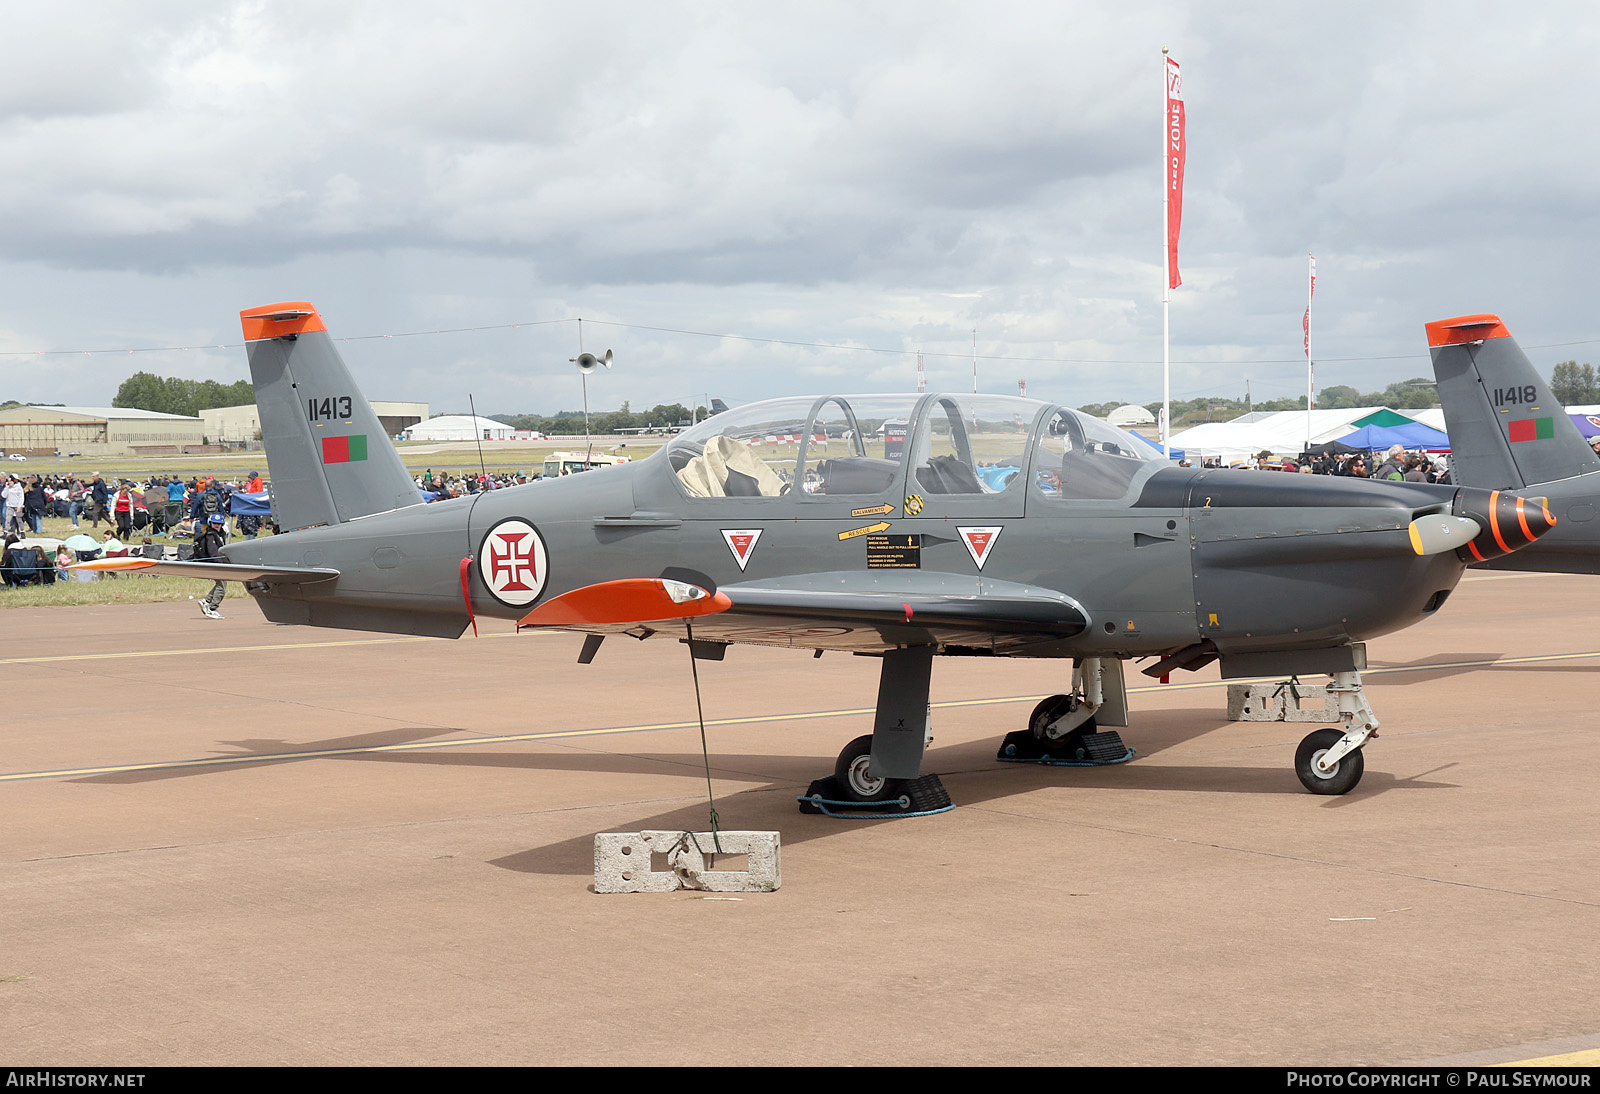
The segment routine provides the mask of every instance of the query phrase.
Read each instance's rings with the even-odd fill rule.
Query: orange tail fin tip
[[[314,305],[306,301],[295,301],[262,306],[241,311],[240,315],[245,341],[253,341],[309,332],[326,331],[327,328]]]

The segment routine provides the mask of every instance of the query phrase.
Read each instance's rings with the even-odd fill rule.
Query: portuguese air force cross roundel
[[[529,606],[539,598],[546,580],[548,565],[546,548],[537,530],[529,523],[518,518],[509,518],[495,523],[481,541],[478,556],[479,569],[486,586],[496,599],[507,606],[520,608]]]

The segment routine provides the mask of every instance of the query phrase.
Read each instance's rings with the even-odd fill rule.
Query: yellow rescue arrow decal
[[[887,530],[891,525],[887,522],[880,522],[875,524],[839,533],[838,540],[844,541],[864,535],[877,533]]]

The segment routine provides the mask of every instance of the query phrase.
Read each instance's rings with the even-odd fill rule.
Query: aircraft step
[[[806,795],[797,799],[801,813],[851,819],[893,819],[931,815],[948,811],[955,807],[938,774],[928,774],[906,782],[899,796],[885,801],[863,802],[847,800],[835,777],[831,775],[811,783]]]

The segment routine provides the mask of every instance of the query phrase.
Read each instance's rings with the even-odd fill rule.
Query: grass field
[[[164,602],[201,598],[212,588],[212,581],[141,574],[101,575],[98,580],[90,582],[71,581],[52,585],[32,585],[19,588],[0,586],[0,608]],[[48,517],[43,521],[42,536],[64,540],[75,533],[69,518]],[[107,527],[103,522],[97,531],[84,516],[79,530],[98,539]],[[228,598],[248,597],[241,583],[228,583]],[[151,537],[155,543],[177,542],[161,537]],[[136,544],[143,540],[142,534],[131,537]]]
[[[210,591],[213,583],[205,580],[134,574],[112,576],[102,575],[100,580],[88,583],[70,582],[51,585],[32,585],[19,588],[0,586],[0,610],[8,608],[146,603],[200,599]],[[229,582],[226,594],[228,598],[248,598],[242,583]]]

